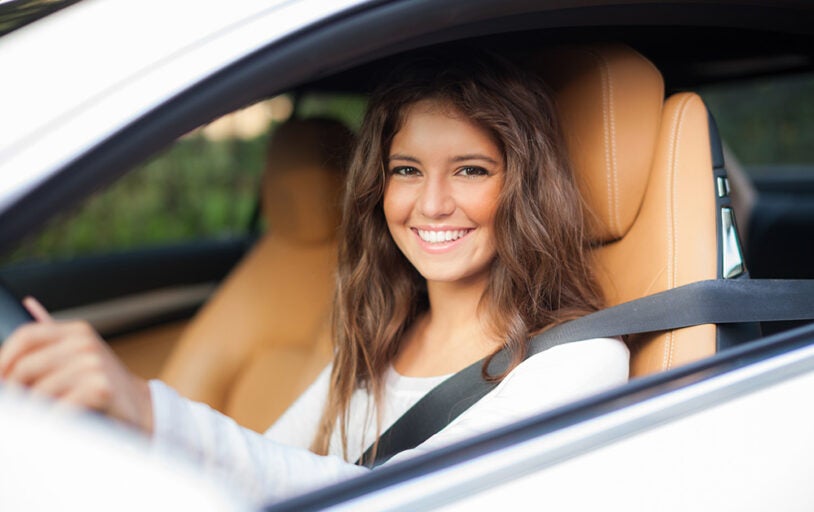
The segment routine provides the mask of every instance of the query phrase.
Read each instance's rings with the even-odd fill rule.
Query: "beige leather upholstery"
[[[160,378],[161,372],[169,356],[175,349],[178,340],[187,322],[182,321],[159,325],[107,339],[110,347],[118,357],[132,373],[144,379]]]
[[[593,219],[591,231],[598,246],[596,252],[598,273],[608,304],[612,305],[696,281],[717,278],[716,224],[711,155],[706,107],[698,96],[690,93],[675,94],[664,102],[664,85],[660,73],[647,59],[630,48],[620,45],[598,45],[557,49],[542,56],[538,65],[544,78],[553,89],[580,187]],[[630,337],[632,351],[631,375],[636,376],[664,370],[715,353],[715,326],[705,325],[658,334]]]
[[[258,431],[264,431],[311,382],[330,359],[329,314],[333,291],[336,262],[336,231],[340,218],[339,200],[345,162],[353,142],[351,133],[339,123],[325,120],[289,121],[277,129],[270,143],[267,168],[263,177],[262,208],[268,227],[267,232],[225,280],[219,289],[186,329],[162,374],[163,379],[185,396],[205,402],[231,416],[243,425]]]

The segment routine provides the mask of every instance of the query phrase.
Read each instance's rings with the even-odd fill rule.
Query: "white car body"
[[[240,497],[214,482],[203,477],[182,459],[154,453],[144,437],[126,428],[58,406],[36,400],[20,391],[0,388],[0,500],[0,510],[12,511],[60,509],[69,510],[169,510],[234,511],[251,510]]]

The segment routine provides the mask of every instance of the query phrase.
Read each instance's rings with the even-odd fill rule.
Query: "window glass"
[[[182,137],[170,148],[147,163],[135,168],[108,188],[96,193],[74,210],[56,216],[43,231],[24,241],[19,248],[4,257],[2,264],[25,260],[58,260],[93,254],[116,252],[134,248],[172,244],[198,239],[229,237],[247,233],[258,196],[259,179],[265,164],[266,141],[270,127],[291,115],[293,107],[289,96],[279,96],[225,116]]]
[[[814,173],[814,75],[808,74],[754,80],[746,82],[731,83],[705,87],[699,91],[716,119],[721,136],[737,157],[747,172],[753,175],[769,173],[783,169]]]
[[[349,94],[305,93],[299,99],[297,105],[297,116],[301,118],[316,117],[327,117],[336,119],[345,123],[351,129],[357,132],[361,124],[367,104],[367,99],[364,95]]]
[[[339,119],[356,131],[361,122],[366,104],[365,96],[348,94],[306,93],[298,98],[296,106],[292,95],[280,95],[222,117],[182,137],[170,148],[148,162],[135,168],[111,186],[96,193],[73,210],[56,215],[45,229],[24,241],[16,250],[0,258],[0,265],[22,261],[50,261],[207,239],[241,236],[249,232],[258,201],[260,177],[265,166],[267,139],[275,125],[294,115],[299,118],[328,117]]]

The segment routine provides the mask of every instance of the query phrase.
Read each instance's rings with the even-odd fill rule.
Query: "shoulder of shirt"
[[[627,363],[629,361],[630,353],[628,348],[621,338],[615,337],[605,337],[601,338],[594,338],[561,344],[531,356],[521,364],[528,363],[537,360],[548,358],[568,359],[574,357],[583,362],[587,359],[599,359],[609,361],[619,361],[623,360]]]
[[[615,375],[623,375],[626,380],[629,366],[630,353],[626,344],[619,338],[594,338],[562,344],[533,355],[518,365],[501,383],[501,387],[508,385],[511,381],[526,377],[530,374],[541,380],[555,376],[560,379],[563,374],[572,373],[589,374],[598,370]]]

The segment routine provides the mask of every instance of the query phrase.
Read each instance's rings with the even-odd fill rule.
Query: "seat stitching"
[[[608,206],[612,209],[614,227],[617,232],[621,232],[621,224],[619,208],[618,170],[615,121],[614,100],[614,90],[613,77],[609,65],[604,57],[600,56],[602,65],[607,78],[608,106],[610,141],[610,174],[609,178],[612,183],[612,204]]]
[[[678,244],[677,233],[677,223],[675,214],[676,192],[675,181],[678,168],[679,154],[678,149],[680,145],[686,104],[693,96],[687,95],[682,99],[673,116],[670,140],[670,151],[669,174],[667,182],[668,192],[667,210],[668,220],[668,249],[669,253],[668,262],[668,285],[670,289],[675,287],[677,260],[677,248]],[[674,360],[674,348],[675,342],[673,330],[667,333],[666,347],[663,358],[662,371],[671,368]]]
[[[612,167],[610,123],[609,116],[609,99],[608,68],[607,64],[601,55],[592,51],[588,51],[587,53],[597,61],[600,65],[600,74],[601,80],[603,128],[606,186],[606,193],[609,199],[607,207],[607,212],[609,223],[609,227],[612,233],[618,232],[618,228],[613,210],[615,201],[614,192],[612,184],[612,175],[614,172]]]

